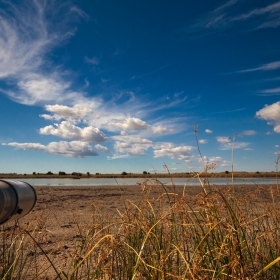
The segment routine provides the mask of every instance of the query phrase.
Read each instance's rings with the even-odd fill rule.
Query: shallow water
[[[134,185],[139,182],[140,183],[148,179],[142,178],[120,178],[116,179],[110,178],[83,178],[79,179],[63,178],[36,178],[32,179],[28,178],[15,179],[17,180],[26,182],[34,186],[100,186],[109,185],[113,186]],[[233,180],[235,184],[276,184],[276,180],[272,178],[237,178]],[[197,178],[172,178],[175,185],[179,186],[184,185],[195,186],[200,184]],[[231,185],[231,178],[209,178],[210,185]],[[171,178],[159,178],[159,181],[165,184],[171,185]],[[15,180],[14,178],[10,180]]]

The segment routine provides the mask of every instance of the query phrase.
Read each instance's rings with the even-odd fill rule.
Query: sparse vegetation
[[[66,178],[72,178],[72,173],[68,174],[65,172],[61,171],[56,174],[48,175],[41,173],[25,174],[8,173],[10,174],[4,173],[0,174],[0,178],[22,178],[23,176],[27,178],[58,178],[63,175],[65,179]],[[275,171],[265,172],[258,172],[260,173],[252,172],[233,172],[234,178],[275,178]],[[143,173],[127,173],[126,171],[126,175],[120,174],[104,174],[99,173],[91,174],[91,177],[106,178],[120,178],[125,175],[128,178],[143,178]],[[232,172],[227,171],[223,172],[207,172],[207,174],[201,173],[202,177],[206,175],[209,178],[222,178],[231,177]],[[195,173],[193,172],[182,172],[178,173],[174,172],[172,175],[173,178],[192,178]],[[170,174],[166,173],[157,173],[156,176],[158,178],[169,178]],[[153,178],[155,175],[148,172],[145,174],[145,178]],[[85,178],[89,177],[87,173],[83,174],[79,172],[80,176]]]
[[[82,176],[82,173],[78,172],[72,172],[72,174],[70,175],[80,177]]]

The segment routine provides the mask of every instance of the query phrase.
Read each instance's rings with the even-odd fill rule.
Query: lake
[[[134,185],[138,182],[142,182],[146,180],[145,178],[120,178],[116,179],[110,178],[83,178],[79,179],[63,178],[36,178],[32,179],[28,178],[19,178],[10,180],[15,180],[27,182],[33,186],[100,186],[109,185],[113,186]],[[235,184],[276,184],[276,179],[270,178],[237,178],[233,180]],[[193,186],[200,185],[199,181],[195,178],[172,178],[173,182],[178,186],[186,185]],[[210,184],[213,185],[231,185],[231,178],[209,178]],[[165,184],[171,185],[171,178],[159,178],[159,181]]]

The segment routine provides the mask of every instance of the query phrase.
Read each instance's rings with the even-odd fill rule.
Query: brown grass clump
[[[76,221],[75,235],[73,241],[75,245],[71,251],[63,255],[57,253],[65,244],[62,239],[54,244],[48,244],[48,230],[46,225],[50,211],[43,211],[41,217],[20,228],[18,223],[12,227],[2,226],[0,253],[0,279],[189,279],[279,279],[280,244],[279,239],[280,226],[279,195],[276,188],[271,188],[269,193],[262,193],[262,189],[257,187],[255,193],[248,193],[241,196],[232,191],[232,188],[216,189],[205,185],[202,192],[194,197],[189,195],[187,186],[181,192],[174,186],[168,187],[155,180],[142,181],[142,198],[139,202],[125,201],[122,210],[115,211],[115,215],[106,215],[93,206],[92,211],[92,220],[88,222],[87,226]],[[261,192],[258,196],[265,198],[259,201],[253,197]]]

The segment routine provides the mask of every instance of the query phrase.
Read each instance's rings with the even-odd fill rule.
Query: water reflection
[[[144,178],[120,178],[116,179],[112,178],[83,178],[79,179],[61,178],[42,178],[44,179],[36,178],[32,179],[28,178],[15,179],[26,182],[34,186],[101,186],[108,185],[113,186],[134,185],[147,179]],[[233,180],[235,184],[275,184],[277,180],[270,178],[237,178]],[[172,178],[173,182],[177,185],[181,185],[196,186],[200,185],[199,181],[195,178]],[[209,178],[210,185],[231,185],[231,178]],[[171,178],[160,178],[159,181],[165,184],[171,185]]]

